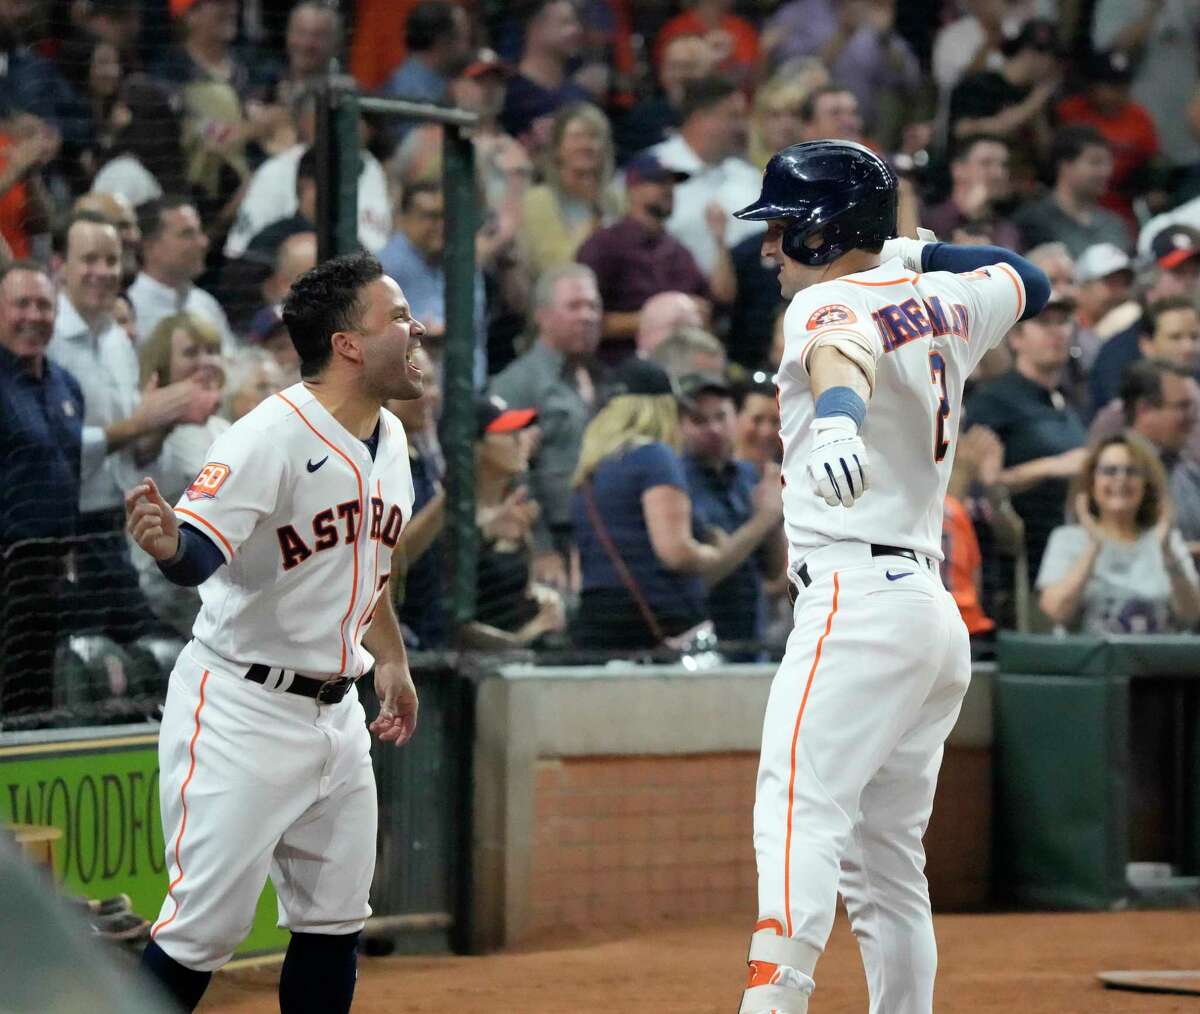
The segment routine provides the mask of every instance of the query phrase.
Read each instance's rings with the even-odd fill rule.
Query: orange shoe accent
[[[749,971],[746,989],[761,986],[775,984],[778,980],[779,966],[774,963],[752,960],[747,961]],[[755,927],[755,932],[768,929],[773,931],[780,936],[784,935],[784,927],[777,919],[769,918],[760,920]]]

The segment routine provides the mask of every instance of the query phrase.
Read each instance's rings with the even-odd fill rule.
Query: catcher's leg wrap
[[[783,936],[777,920],[763,920],[752,935],[747,960],[751,971],[738,1014],[756,1014],[767,1011],[776,1011],[780,1014],[807,1014],[813,972],[821,951],[804,941]],[[803,981],[805,986],[795,985]]]

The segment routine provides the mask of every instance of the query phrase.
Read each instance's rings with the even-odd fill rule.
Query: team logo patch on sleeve
[[[853,311],[847,306],[840,304],[831,304],[822,307],[813,312],[806,323],[806,330],[815,330],[838,324],[854,324],[857,319]]]
[[[205,465],[185,491],[186,496],[193,501],[204,498],[213,499],[230,474],[231,470],[226,464],[211,462]]]

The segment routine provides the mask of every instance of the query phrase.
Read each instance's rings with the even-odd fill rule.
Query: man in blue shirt
[[[693,511],[693,527],[703,536],[711,540],[714,530],[727,536],[745,525],[754,513],[754,491],[762,478],[753,464],[734,459],[737,414],[732,390],[724,379],[716,375],[698,374],[682,378],[679,385],[688,401],[681,409],[680,421],[684,442],[684,464]],[[708,591],[707,611],[714,623],[719,642],[758,642],[763,638],[766,615],[763,581],[780,576],[786,564],[786,544],[781,524],[727,577]],[[733,652],[733,657],[755,658],[755,651]]]
[[[405,188],[400,203],[399,229],[378,255],[385,272],[403,287],[414,316],[426,324],[425,344],[437,359],[441,359],[445,326],[444,215],[444,199],[440,186],[432,182],[418,182]],[[482,274],[476,271],[474,282],[475,380],[477,388],[482,388],[487,379],[486,302]]]
[[[80,386],[72,375],[46,358],[45,351],[54,330],[55,290],[50,278],[38,264],[19,261],[0,269],[0,460],[4,461],[5,478],[0,498],[0,721],[16,713],[48,710],[52,703],[53,666],[69,552],[78,517],[84,403]]]

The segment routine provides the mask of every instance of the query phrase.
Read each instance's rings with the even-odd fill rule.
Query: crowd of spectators
[[[1018,325],[971,378],[945,514],[945,576],[982,651],[997,628],[1040,625],[1094,631],[1191,629],[1197,618],[1195,555],[1200,555],[1200,74],[1200,9],[1189,3],[1113,0],[742,0],[531,0],[489,5],[467,0],[305,0],[279,5],[222,0],[0,0],[0,448],[8,477],[0,502],[0,714],[51,708],[64,636],[93,633],[124,645],[186,634],[198,602],[132,555],[122,529],[122,490],[149,473],[169,499],[183,491],[217,433],[300,374],[278,307],[291,282],[317,261],[317,107],[323,80],[353,78],[364,93],[456,105],[472,112],[480,215],[474,289],[480,606],[462,630],[449,622],[439,378],[446,337],[441,127],[372,113],[361,118],[356,237],[401,285],[425,328],[430,387],[420,402],[396,406],[411,437],[417,510],[398,547],[393,590],[412,646],[656,648],[710,625],[733,656],[751,659],[786,636],[789,614],[778,490],[778,408],[771,379],[782,351],[779,283],[760,255],[761,226],[729,215],[757,196],[762,165],[780,146],[825,136],[860,140],[886,155],[901,177],[901,229],[933,228],[942,240],[1016,247],[1048,272],[1055,292],[1044,314]]]

